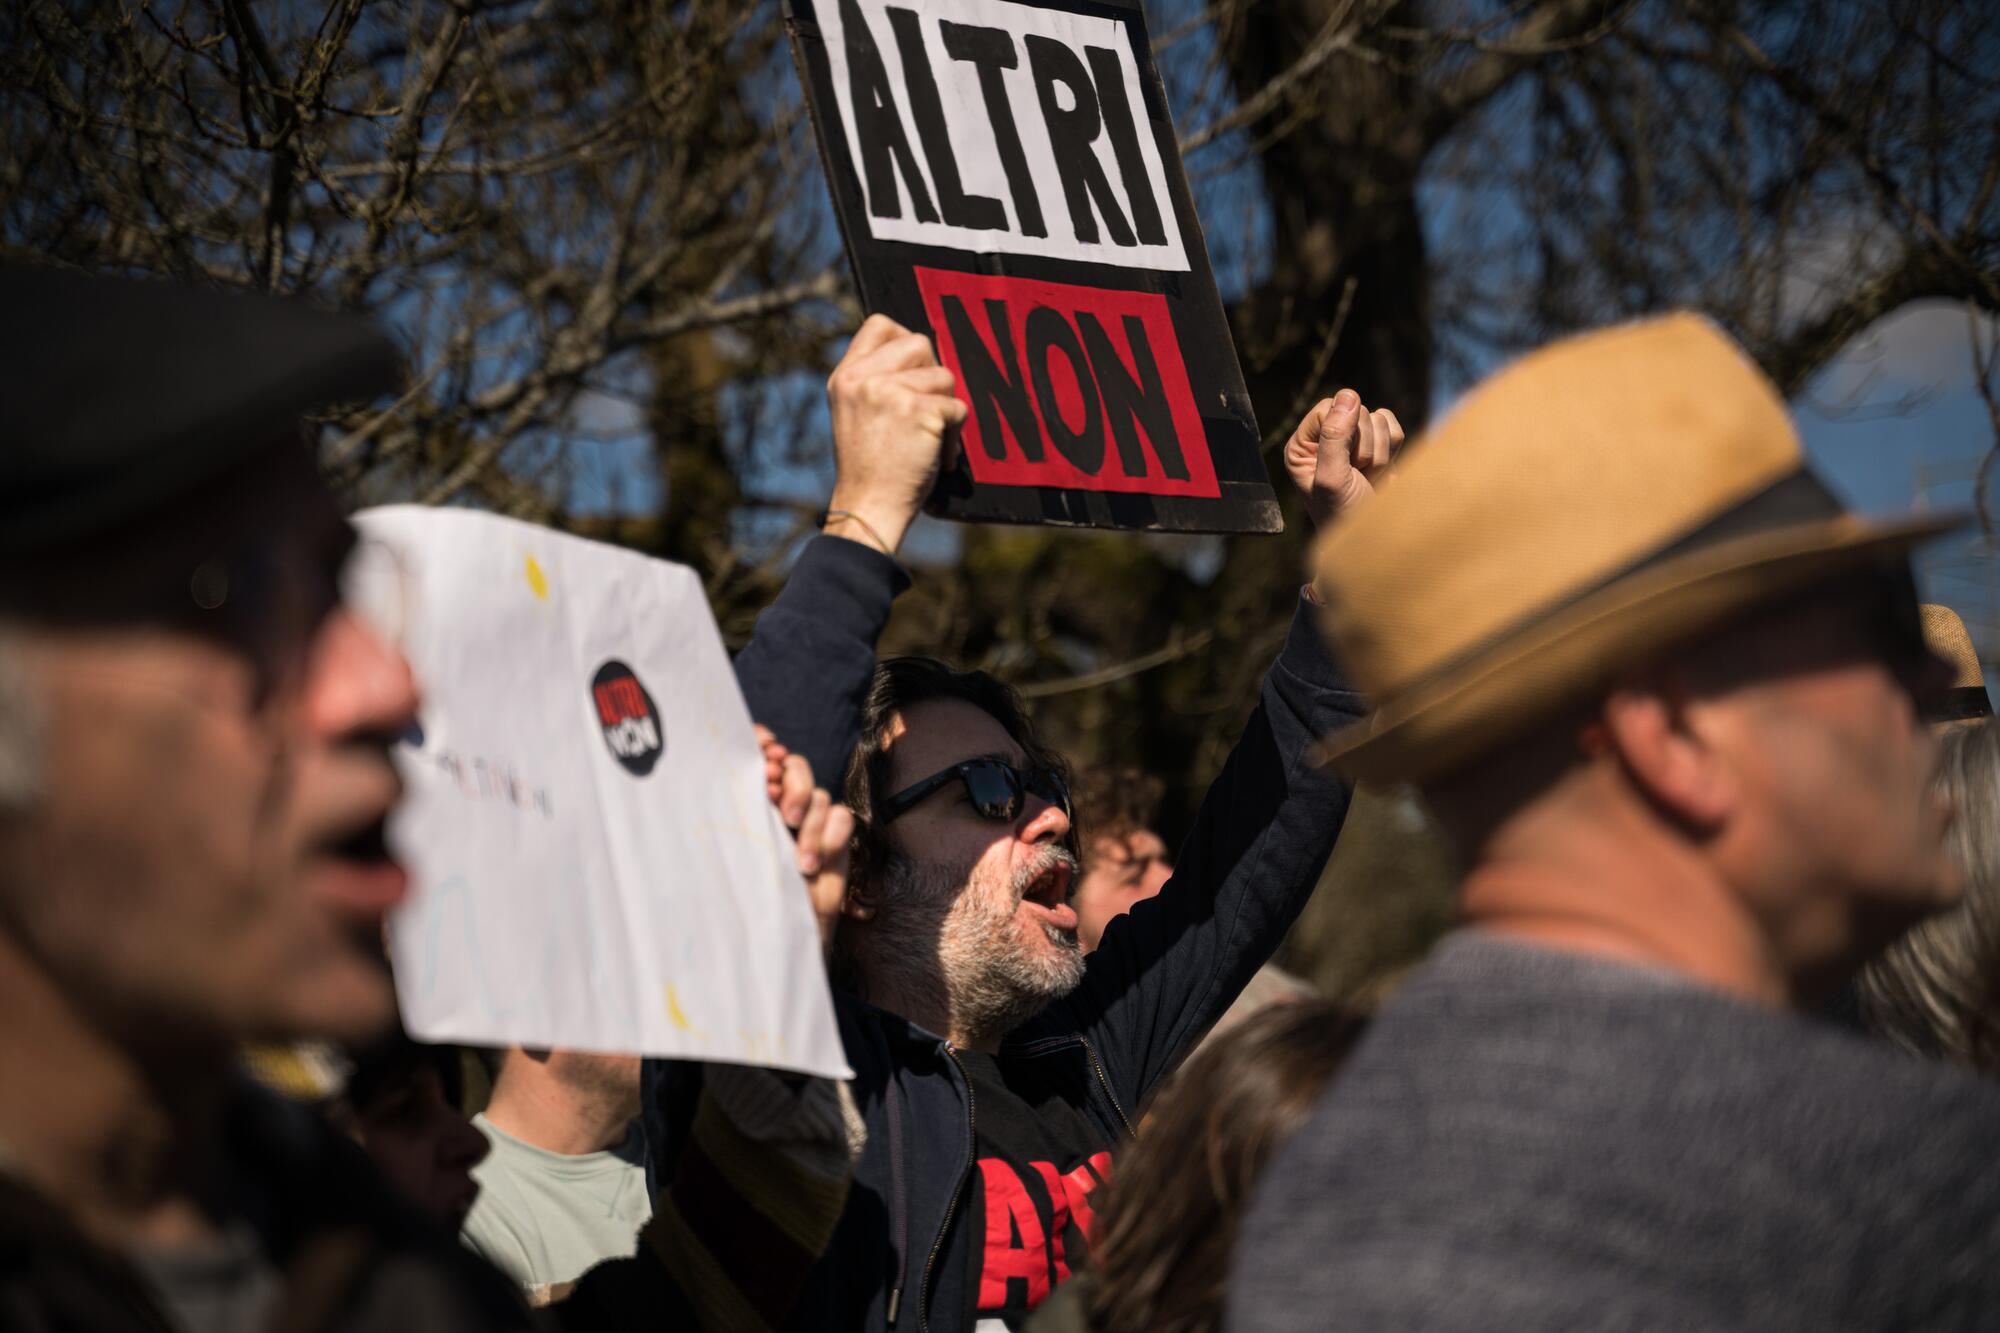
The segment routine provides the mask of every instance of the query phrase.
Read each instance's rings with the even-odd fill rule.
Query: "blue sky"
[[[1994,438],[1992,422],[1974,386],[1969,326],[1962,306],[1922,302],[1891,314],[1850,345],[1845,354],[1818,376],[1794,405],[1802,436],[1815,468],[1848,503],[1867,512],[1892,512],[1920,504],[1943,508],[1971,508],[1973,469]],[[2000,651],[2000,573],[1989,545],[1976,531],[1935,542],[1918,560],[1926,596],[1957,609],[1988,662]]]

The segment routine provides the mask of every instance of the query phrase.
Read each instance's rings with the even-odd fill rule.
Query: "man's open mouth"
[[[408,887],[408,875],[392,854],[387,841],[388,812],[387,808],[337,840],[324,845],[315,881],[323,897],[339,909],[375,921],[405,898]]]
[[[340,859],[363,864],[387,862],[391,859],[386,837],[387,815],[386,810],[382,815],[355,830],[346,837],[331,845],[329,852]]]
[[[1065,860],[1053,860],[1032,879],[1022,894],[1024,899],[1050,909],[1066,904],[1074,870]]]

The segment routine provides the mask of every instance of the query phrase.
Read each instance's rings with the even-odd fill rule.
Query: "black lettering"
[[[1135,246],[1136,240],[1100,164],[1090,147],[1103,126],[1091,77],[1073,51],[1062,42],[1032,34],[1024,38],[1041,108],[1078,241],[1096,244],[1099,235],[1092,205],[1094,200],[1114,244],[1123,247]],[[1075,106],[1065,111],[1058,102],[1055,89],[1058,82],[1069,88]]]
[[[859,141],[870,214],[883,218],[902,217],[897,181],[898,171],[908,186],[916,220],[936,223],[938,217],[907,140],[882,59],[856,0],[840,0],[840,12],[848,58],[851,105]]]
[[[1011,37],[1005,30],[943,21],[940,26],[944,48],[953,59],[974,64],[995,142],[1012,197],[1017,228],[1023,235],[1040,238],[1048,235],[1033,178],[1028,166],[1001,71],[1016,68],[1019,60]]]
[[[965,193],[917,14],[909,9],[891,7],[886,10],[901,55],[904,79],[911,104],[911,110],[936,189],[945,223],[953,226],[984,230],[1005,230],[1007,225],[1005,211],[999,199]]]
[[[1137,126],[1128,101],[1117,52],[1105,47],[1086,48],[1104,124],[1109,134],[1131,212],[1133,224],[1141,243],[1163,246],[1166,242],[1159,203],[1154,197],[1141,150]]]
[[[1135,374],[1129,372],[1097,317],[1085,311],[1077,317],[1094,376],[1102,393],[1111,431],[1125,474],[1134,477],[1146,476],[1148,469],[1134,423],[1142,429],[1168,478],[1185,481],[1189,475],[1177,438],[1171,409],[1143,321],[1135,315],[1124,316],[1123,325],[1131,350]]]
[[[1103,464],[1105,446],[1103,415],[1087,357],[1068,321],[1053,309],[1041,305],[1029,313],[1024,328],[1028,366],[1046,430],[1058,451],[1082,472],[1094,476]],[[1073,430],[1062,414],[1052,385],[1050,354],[1061,350],[1078,382],[1085,418],[1080,428]]]
[[[985,302],[988,319],[1002,362],[1015,373],[1010,377],[992,357],[959,297],[946,295],[940,303],[958,362],[957,368],[976,418],[982,445],[989,457],[998,460],[1007,456],[1001,428],[1002,416],[1026,458],[1035,463],[1045,458],[1040,431],[1014,347],[1005,302],[993,298]]]

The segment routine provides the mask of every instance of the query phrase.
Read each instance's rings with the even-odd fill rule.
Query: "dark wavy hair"
[[[1040,740],[1021,698],[1011,686],[980,670],[960,670],[932,657],[911,655],[887,658],[878,665],[863,710],[860,742],[851,756],[845,776],[843,800],[854,813],[856,827],[850,876],[858,884],[869,884],[891,854],[887,830],[878,817],[879,804],[888,796],[889,755],[886,748],[891,720],[899,713],[923,702],[954,699],[973,705],[994,718],[1034,766],[1057,774],[1069,782],[1069,766],[1061,754]],[[1077,851],[1074,829],[1065,840],[1072,853]]]
[[[1364,1031],[1366,1019],[1344,1006],[1318,999],[1268,1005],[1201,1047],[1158,1093],[1136,1141],[1120,1153],[1113,1178],[1092,1199],[1096,1214],[1091,1239],[1092,1285],[1086,1298],[1094,1333],[1209,1333],[1222,1327],[1224,1293],[1236,1234],[1258,1177],[1278,1147],[1302,1126],[1315,1102]]]
[[[1084,769],[1077,777],[1073,790],[1074,820],[1087,847],[1096,839],[1107,838],[1122,842],[1141,830],[1157,830],[1157,816],[1166,790],[1162,779],[1134,766],[1099,766]]]

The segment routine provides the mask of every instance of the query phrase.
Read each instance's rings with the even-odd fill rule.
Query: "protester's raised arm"
[[[1108,925],[1073,1002],[1073,1019],[1094,1044],[1122,1101],[1133,1108],[1227,1007],[1274,950],[1310,895],[1342,825],[1351,793],[1336,773],[1315,765],[1309,756],[1317,740],[1362,715],[1366,707],[1335,666],[1302,595],[1285,646],[1264,679],[1257,708],[1212,787],[1176,860],[1176,873],[1159,894]],[[1344,391],[1309,411],[1285,448],[1286,467],[1317,524],[1328,525],[1370,498],[1404,433],[1388,410],[1368,411],[1351,391]]]
[[[837,475],[823,535],[807,545],[779,596],[758,620],[751,641],[736,658],[737,678],[753,715],[836,789],[858,735],[860,711],[874,668],[876,642],[908,577],[893,556],[936,480],[943,453],[965,411],[952,393],[953,375],[938,364],[928,339],[878,314],[864,322],[828,382]]]

